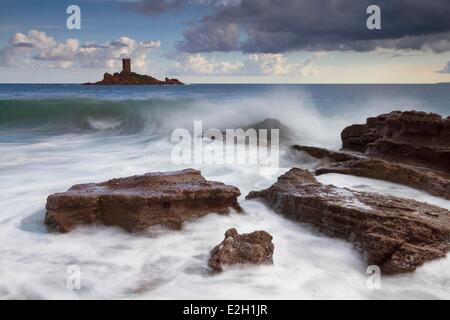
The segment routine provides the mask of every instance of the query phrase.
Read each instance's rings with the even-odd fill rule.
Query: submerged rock
[[[367,261],[369,265],[378,265],[385,274],[393,274],[411,272],[427,261],[444,257],[450,249],[450,214],[448,210],[424,203],[395,197],[354,191],[329,185],[324,185],[316,181],[313,175],[307,171],[295,168],[280,177],[276,183],[266,190],[250,193],[246,199],[253,199],[260,198],[265,199],[274,210],[294,220],[311,224],[327,235],[344,239],[354,243],[356,247],[367,254]]]
[[[251,141],[250,137],[252,137],[252,130],[254,130],[254,139],[253,143],[260,145],[265,145],[270,146],[272,142],[272,130],[278,130],[278,140],[274,139],[273,143],[274,142],[278,143],[279,142],[294,140],[296,137],[295,133],[288,127],[280,122],[279,120],[267,118],[265,120],[255,123],[239,128],[227,128],[232,130],[231,133],[233,136],[229,139],[232,139],[235,134],[239,133],[239,129],[241,130],[241,134],[246,135],[245,139],[240,140],[235,138],[235,143],[242,143],[249,144]],[[222,130],[222,137],[224,140],[227,139],[227,130]]]
[[[244,264],[273,264],[273,258],[274,246],[272,242],[272,236],[268,233],[264,231],[257,231],[246,234],[238,234],[236,229],[233,228],[226,231],[224,240],[212,250],[208,265],[216,272],[222,272],[225,265]]]
[[[90,224],[98,224],[121,227],[131,232],[139,232],[155,225],[161,225],[174,229],[179,229],[184,221],[201,217],[211,212],[222,213],[227,213],[231,207],[239,212],[241,209],[236,199],[241,194],[238,188],[220,183],[205,180],[199,171],[188,169],[182,171],[162,173],[149,173],[144,175],[110,180],[104,183],[75,185],[66,192],[49,196],[47,202],[46,224],[62,232],[67,232],[79,225]]]
[[[259,130],[263,129],[267,130],[267,139],[270,143],[271,139],[271,130],[275,129],[279,129],[279,139],[282,141],[290,140],[295,138],[295,133],[288,127],[282,123],[277,119],[268,118],[264,120],[247,126],[243,130],[254,129],[258,132],[258,138],[261,139],[259,135]]]
[[[386,160],[397,161],[405,163],[419,165],[450,172],[450,118],[444,118],[437,114],[413,111],[407,112],[394,111],[388,114],[384,114],[373,118],[368,118],[366,124],[349,126],[343,130],[341,135],[344,149],[362,152],[370,156],[382,158]]]

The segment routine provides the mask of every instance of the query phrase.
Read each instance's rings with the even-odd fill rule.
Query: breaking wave
[[[140,100],[104,100],[87,98],[0,100],[0,130],[40,133],[62,134],[69,133],[93,133],[104,132],[118,134],[134,134],[138,133],[155,134],[163,134],[177,128],[193,129],[193,122],[202,120],[204,129],[211,128],[225,129],[230,128],[241,128],[268,118],[276,118],[295,131],[302,140],[322,145],[334,146],[338,144],[340,130],[351,121],[345,117],[338,118],[330,117],[325,118],[315,109],[311,106],[306,106],[296,97],[269,95],[265,97],[232,99],[215,101],[197,98],[154,99]]]

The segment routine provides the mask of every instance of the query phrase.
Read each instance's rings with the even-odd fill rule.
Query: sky
[[[121,58],[131,58],[133,71],[159,77],[175,77],[187,83],[427,83],[450,82],[450,6],[447,0],[170,0],[1,0],[0,23],[0,83],[78,83],[101,80],[103,73],[121,71]],[[77,5],[81,12],[81,29],[68,29],[66,22],[70,15],[66,12],[69,5]],[[366,11],[370,5],[379,5],[381,29],[368,30],[366,22],[372,14]]]

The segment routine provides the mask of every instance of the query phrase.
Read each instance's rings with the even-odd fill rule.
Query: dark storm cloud
[[[438,52],[450,51],[450,0],[387,0],[383,1],[377,0],[242,0],[239,4],[228,6],[217,6],[211,14],[202,18],[198,24],[184,32],[184,40],[178,44],[178,50],[188,52],[201,52],[220,51],[225,52],[239,50],[246,52],[275,53],[300,50],[342,50],[369,51],[379,48],[414,50],[428,49]],[[373,4],[380,5],[382,13],[382,30],[370,30],[366,29],[367,7]]]
[[[234,5],[240,2],[240,0],[137,0],[132,2],[126,2],[125,5],[133,10],[142,14],[155,17],[165,13],[173,11],[177,11],[187,5],[191,4],[196,5],[213,6],[225,6]]]
[[[144,15],[155,16],[165,13],[169,11],[177,10],[186,4],[187,4],[188,0],[140,0],[127,4],[128,7],[137,12],[144,14]]]

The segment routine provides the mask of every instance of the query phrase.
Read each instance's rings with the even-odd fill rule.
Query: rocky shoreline
[[[330,236],[344,239],[354,243],[356,247],[366,253],[368,265],[378,265],[384,273],[391,274],[411,272],[428,260],[444,257],[450,249],[450,212],[445,209],[408,199],[354,191],[329,185],[323,185],[318,182],[311,173],[305,170],[295,168],[280,177],[276,183],[268,189],[251,193],[245,198],[250,199],[264,199],[273,209],[289,218],[300,222],[312,224],[322,232]]]
[[[386,275],[411,272],[428,261],[444,257],[450,249],[450,214],[448,210],[415,200],[355,191],[319,183],[311,172],[294,167],[279,178],[277,182],[266,190],[250,192],[246,199],[262,199],[276,212],[298,222],[311,224],[324,234],[352,242],[358,250],[365,254],[369,265],[377,265]],[[120,227],[130,232],[141,232],[151,227],[160,225],[173,229],[181,229],[184,222],[204,216],[211,212],[226,214],[231,210],[242,211],[237,199],[241,194],[238,188],[204,179],[199,171],[188,169],[183,171],[163,173],[149,173],[144,175],[111,180],[103,183],[72,186],[68,191],[48,196],[45,222],[48,226],[62,232],[68,232],[81,225],[96,224]],[[294,145],[290,149],[318,159],[319,163],[313,172],[317,175],[335,173],[378,179],[406,185],[446,199],[450,199],[450,118],[445,119],[436,114],[420,112],[395,112],[368,119],[365,124],[349,126],[342,131],[342,151],[337,151],[308,146]],[[212,250],[208,265],[214,271],[222,271],[224,266],[238,264],[272,264],[274,248],[271,235],[264,231],[239,235],[234,228],[226,232],[224,241]],[[283,125],[271,119],[270,123],[287,130]]]
[[[131,71],[131,59],[124,58],[122,61],[122,72],[116,72],[113,74],[108,73],[104,73],[103,79],[100,81],[92,83],[84,83],[84,85],[184,85],[180,80],[173,78],[168,78],[166,77],[164,81],[159,80],[151,76],[147,75],[142,75]]]
[[[412,111],[408,112],[395,111],[373,118],[368,118],[366,124],[349,126],[342,131],[342,151],[334,151],[313,147],[294,145],[291,149],[303,152],[322,161],[315,169],[315,174],[337,173],[377,179],[401,184],[427,192],[432,195],[441,197],[450,200],[450,117],[446,119],[436,114]]]
[[[356,151],[364,153],[369,156],[384,159],[390,161],[398,162],[430,168],[445,172],[450,172],[450,117],[444,118],[438,114],[413,111],[405,112],[395,111],[388,114],[384,114],[373,118],[368,118],[366,123],[361,125],[352,125],[344,129],[341,134],[342,142],[342,149],[347,150]]]

